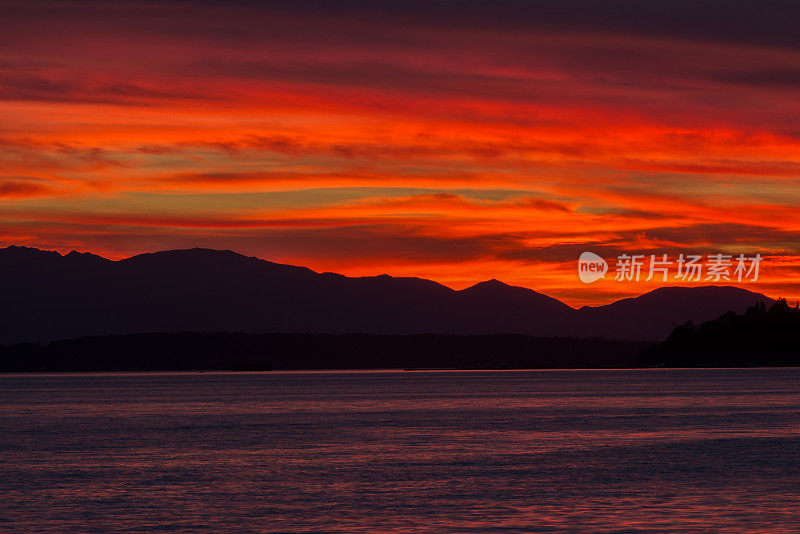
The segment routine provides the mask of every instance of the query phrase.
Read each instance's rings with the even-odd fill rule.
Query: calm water
[[[0,376],[0,532],[116,532],[345,532],[489,532],[620,533],[643,532],[800,533],[800,369],[760,369],[756,370],[704,370],[366,373],[317,373]]]

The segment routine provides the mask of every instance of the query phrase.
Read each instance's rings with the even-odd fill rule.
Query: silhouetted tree
[[[666,341],[644,350],[640,359],[640,365],[648,366],[689,367],[712,366],[777,366],[800,365],[800,349],[798,345],[798,333],[800,329],[800,307],[790,307],[785,299],[780,298],[768,310],[762,301],[751,307],[742,315],[729,311],[715,320],[698,325],[689,323],[676,327]]]

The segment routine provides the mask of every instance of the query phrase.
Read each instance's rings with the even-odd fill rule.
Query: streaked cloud
[[[75,247],[118,257],[155,249],[200,246],[234,249],[278,261],[353,274],[388,273],[425,276],[459,287],[486,278],[498,278],[554,294],[573,304],[602,302],[643,288],[599,285],[591,294],[575,278],[573,262],[585,248],[602,254],[732,250],[762,251],[776,267],[762,281],[771,296],[800,296],[795,274],[800,254],[800,113],[796,100],[800,43],[793,19],[800,11],[792,2],[756,4],[702,1],[676,9],[668,4],[617,2],[383,3],[200,2],[85,2],[73,4],[0,1],[5,26],[0,38],[0,234],[5,243],[21,243],[67,251]]]

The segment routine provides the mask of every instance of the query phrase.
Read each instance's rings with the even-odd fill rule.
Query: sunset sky
[[[745,8],[734,2],[692,2],[676,13],[671,2],[420,2],[386,3],[190,2],[132,0],[127,2],[0,2],[0,244],[92,252],[113,258],[166,249],[201,247],[228,249],[274,261],[347,274],[421,276],[459,289],[491,277],[544,292],[574,306],[604,303],[663,285],[605,280],[586,286],[577,279],[577,258],[586,249],[609,259],[623,253],[760,253],[764,258],[759,282],[738,284],[773,297],[800,298],[800,6],[791,2],[769,2]]]

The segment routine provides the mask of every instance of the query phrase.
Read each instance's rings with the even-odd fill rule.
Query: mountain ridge
[[[12,246],[0,249],[0,344],[30,341],[45,341],[93,335],[178,331],[210,331],[401,334],[518,334],[542,336],[567,336],[656,341],[665,338],[675,324],[710,320],[730,310],[740,312],[759,301],[773,302],[769,297],[731,286],[663,287],[641,295],[602,306],[575,308],[543,293],[491,279],[457,291],[427,278],[381,276],[349,277],[335,273],[319,273],[306,267],[277,263],[227,250],[196,248],[145,253],[114,261],[89,253],[71,252],[66,254],[29,247]]]

